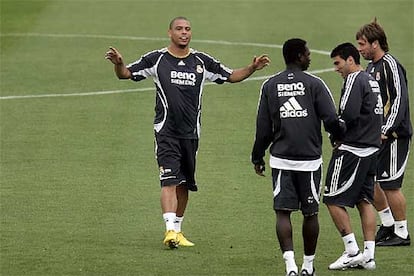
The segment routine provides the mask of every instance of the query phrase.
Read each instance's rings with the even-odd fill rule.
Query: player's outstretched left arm
[[[270,58],[265,54],[263,54],[258,57],[254,57],[252,63],[245,67],[244,68],[236,69],[232,73],[229,78],[229,82],[233,83],[242,81],[247,78],[251,75],[256,71],[262,69],[270,64]]]

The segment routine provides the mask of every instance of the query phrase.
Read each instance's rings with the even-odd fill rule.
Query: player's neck
[[[374,63],[378,61],[386,54],[385,51],[381,50],[379,51],[377,51],[374,55],[373,60],[372,60]]]
[[[356,64],[350,68],[350,73],[354,73],[360,71],[364,71],[363,67],[359,64]]]
[[[190,50],[188,46],[184,47],[183,48],[172,45],[171,45],[167,47],[169,53],[173,56],[179,58],[184,58],[188,56],[190,52]]]
[[[296,63],[290,63],[286,64],[286,69],[289,70],[299,70],[303,71],[300,64]]]

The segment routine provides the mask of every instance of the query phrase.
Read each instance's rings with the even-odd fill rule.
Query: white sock
[[[404,239],[406,239],[408,237],[407,220],[403,220],[401,221],[395,221],[395,227],[394,231],[396,235]]]
[[[315,256],[316,255],[309,255],[311,256],[304,255],[303,258],[302,270],[305,269],[310,274],[314,273],[313,272],[313,263]]]
[[[174,226],[176,232],[178,232],[176,233],[181,232],[181,227],[184,217],[182,216],[183,217],[179,217],[177,216],[174,221]]]
[[[285,262],[286,268],[286,272],[288,273],[292,271],[298,273],[298,268],[295,262],[294,255],[294,251],[285,251],[283,254],[283,258]]]
[[[342,237],[344,243],[345,249],[346,252],[351,255],[357,254],[359,250],[358,244],[357,244],[354,233],[351,233],[347,235]]]
[[[176,217],[176,213],[170,212],[168,212],[163,214],[163,218],[165,222],[166,226],[166,231],[173,230],[175,230],[174,223],[174,221]]]
[[[375,251],[375,241],[364,241],[364,250],[363,254],[364,258],[365,261],[369,261],[370,259],[374,259]]]
[[[387,208],[382,210],[378,212],[382,225],[388,227],[394,225],[395,222],[390,208],[388,206]]]

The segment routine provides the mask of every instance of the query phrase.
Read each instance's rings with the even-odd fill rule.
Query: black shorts
[[[333,151],[327,172],[324,195],[323,202],[327,204],[335,205],[345,207],[353,207],[363,200],[367,200],[369,202],[373,203],[374,188],[377,158],[377,152],[367,157],[360,157],[350,152],[338,149]]]
[[[390,189],[398,189],[402,187],[402,184],[405,170],[408,160],[410,144],[410,138],[400,138],[396,139],[392,137],[385,140],[384,140],[380,150],[378,158],[377,173],[377,181],[379,182],[381,187],[385,190]]]
[[[273,168],[272,170],[274,202],[273,205],[274,210],[281,210],[294,211],[301,210],[303,215],[306,216],[317,214],[319,210],[320,197],[321,177],[322,167],[319,167],[319,169],[311,172],[303,171],[282,170]]]
[[[198,148],[198,139],[182,139],[166,136],[155,134],[155,151],[160,173],[160,182],[161,186],[167,186],[185,184],[192,191],[196,191],[197,189],[195,178],[196,156]]]

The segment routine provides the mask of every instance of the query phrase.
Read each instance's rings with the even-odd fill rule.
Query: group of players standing
[[[330,56],[336,71],[344,78],[339,104],[338,114],[336,114],[331,94],[322,80],[305,72],[309,64],[309,51],[304,40],[298,39],[288,40],[284,45],[283,52],[287,66],[286,70],[267,80],[262,86],[257,119],[256,138],[251,158],[257,174],[263,175],[265,150],[270,146],[270,166],[272,170],[274,194],[274,207],[276,214],[276,231],[285,262],[287,275],[298,275],[298,268],[295,261],[292,238],[291,211],[301,210],[304,217],[303,226],[304,257],[300,275],[314,275],[315,270],[313,266],[319,230],[317,214],[320,200],[321,154],[320,121],[330,134],[333,150],[326,177],[323,200],[343,241],[345,249],[343,254],[328,267],[332,270],[343,270],[349,268],[375,269],[375,246],[410,246],[406,215],[406,200],[401,190],[404,171],[407,163],[412,129],[410,119],[406,72],[402,65],[388,53],[387,39],[383,29],[375,20],[359,29],[356,35],[357,47],[350,43],[343,43],[333,49]],[[346,208],[356,206],[359,211],[364,239],[363,252],[361,252],[351,226],[351,220]],[[279,83],[302,83],[306,93],[293,90],[285,96],[280,97],[276,90],[283,87]],[[293,118],[286,119],[280,114],[287,109],[294,110],[306,110],[306,116],[298,116],[304,113],[291,112]],[[378,212],[382,223],[376,235],[376,214],[372,204]],[[360,64],[360,55],[370,62],[364,72]],[[294,49],[297,56],[290,58],[289,49]]]
[[[256,173],[263,176],[265,168],[264,153],[269,147],[276,218],[276,232],[286,265],[286,275],[315,275],[314,261],[319,231],[318,211],[321,198],[322,160],[322,123],[329,134],[333,149],[327,172],[323,200],[343,240],[345,251],[337,260],[329,265],[329,269],[340,270],[356,267],[372,270],[376,268],[374,255],[376,246],[392,246],[411,245],[407,228],[406,201],[401,189],[405,168],[407,164],[412,130],[409,111],[407,80],[405,69],[389,52],[385,31],[375,20],[361,27],[356,35],[357,47],[350,43],[340,44],[332,50],[331,55],[335,69],[344,79],[338,110],[336,110],[332,94],[322,79],[306,72],[310,62],[310,52],[305,40],[297,38],[287,40],[282,47],[286,69],[265,81],[261,88],[256,124],[256,134],[251,158]],[[166,227],[164,243],[171,248],[195,245],[184,237],[181,228],[190,191],[198,191],[195,179],[195,166],[200,130],[201,99],[204,81],[209,80],[217,83],[242,81],[269,64],[270,60],[265,54],[254,58],[252,63],[243,68],[231,70],[209,55],[189,48],[191,37],[191,23],[184,17],[177,17],[171,21],[168,32],[171,42],[168,47],[144,55],[138,60],[126,66],[120,53],[112,46],[105,56],[114,64],[116,75],[121,79],[141,80],[152,76],[157,90],[156,113],[154,123],[157,161],[160,169],[161,195],[161,205]],[[302,227],[304,246],[303,264],[299,272],[295,259],[292,237],[291,211],[301,210],[304,218]],[[351,226],[351,220],[346,208],[356,206],[359,211],[364,239],[364,251],[360,250]],[[360,55],[370,62],[364,72],[360,64]],[[381,221],[381,226],[376,234],[376,214],[372,205],[377,210]]]

